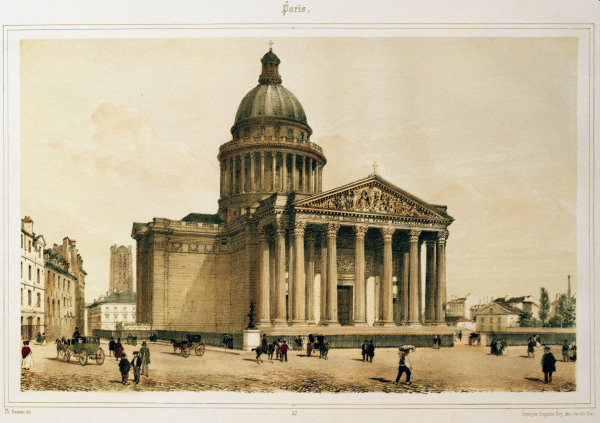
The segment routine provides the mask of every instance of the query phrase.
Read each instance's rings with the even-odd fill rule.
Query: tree
[[[532,313],[525,311],[524,311],[519,314],[518,322],[520,327],[531,327],[532,325]]]
[[[549,319],[546,325],[550,327],[562,327],[564,322],[564,320],[562,316],[558,314],[556,314]]]
[[[563,293],[559,298],[558,313],[562,319],[562,327],[573,327],[575,324],[576,316],[574,300]]]
[[[540,310],[538,315],[544,326],[546,325],[546,320],[547,320],[549,316],[550,304],[549,296],[547,290],[543,287],[541,288],[540,299]]]

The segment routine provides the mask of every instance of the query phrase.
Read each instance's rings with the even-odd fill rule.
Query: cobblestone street
[[[362,362],[359,349],[330,349],[328,360],[319,359],[318,354],[307,358],[306,352],[288,351],[288,362],[269,361],[265,354],[261,365],[255,362],[255,353],[208,346],[204,356],[192,355],[186,358],[174,353],[170,345],[162,343],[149,343],[151,354],[150,377],[141,376],[140,385],[133,384],[133,371],[128,384],[123,386],[115,357],[106,357],[104,365],[98,365],[92,360],[84,367],[73,359],[70,363],[57,358],[54,344],[32,347],[35,365],[28,371],[22,370],[22,391],[107,391],[128,392],[163,391],[313,392],[471,392],[504,391],[508,392],[575,391],[576,363],[558,361],[552,384],[544,384],[540,363],[542,351],[538,348],[535,358],[527,358],[525,346],[509,347],[508,356],[491,356],[488,348],[463,345],[443,349],[420,348],[410,355],[413,366],[412,384],[393,384],[397,373],[398,354],[396,349],[388,348],[377,349],[373,363]],[[126,355],[131,359],[133,351],[140,348],[125,344]],[[551,349],[557,359],[562,359],[558,345]],[[102,348],[108,353],[108,345],[103,341]]]

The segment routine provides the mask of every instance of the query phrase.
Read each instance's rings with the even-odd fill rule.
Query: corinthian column
[[[436,298],[437,302],[436,307],[436,324],[445,324],[446,287],[446,264],[445,249],[448,233],[447,229],[442,231],[438,232],[437,245],[437,275]]]
[[[291,189],[288,191],[292,192],[296,191],[296,179],[297,181],[296,172],[296,154],[292,154],[291,157],[292,166],[291,167]]]
[[[252,192],[256,192],[255,177],[255,153],[251,153],[249,154],[250,164],[250,182],[251,180],[250,187],[250,191]]]
[[[281,183],[282,188],[281,191],[285,193],[288,191],[287,180],[287,153],[282,153],[282,185]]]
[[[304,243],[304,235],[306,224],[303,222],[296,222],[294,230],[294,244],[295,250],[294,254],[295,258],[294,263],[294,281],[293,288],[294,292],[293,299],[293,316],[292,323],[297,324],[303,324],[306,322],[305,301],[305,278]]]
[[[240,193],[245,193],[245,185],[246,181],[245,176],[245,156],[243,153],[240,157]]]
[[[259,188],[262,193],[266,190],[265,187],[265,164],[264,162],[265,154],[262,150],[260,153],[260,181]]]
[[[336,243],[337,233],[340,227],[340,224],[327,224],[327,244],[328,256],[327,295],[327,325],[339,325],[338,319],[337,298],[337,247]]]
[[[365,264],[364,241],[365,235],[368,229],[367,226],[358,225],[354,226],[355,236],[355,276],[354,299],[355,304],[354,325],[366,325],[366,298],[365,275]]]
[[[327,236],[326,230],[322,235],[321,240],[321,252],[320,275],[320,325],[327,321],[327,279],[328,259]]]
[[[308,177],[309,187],[308,189],[310,194],[314,193],[314,178],[313,163],[313,159],[309,157],[309,164]]]
[[[408,325],[419,325],[418,310],[418,282],[419,278],[418,271],[419,267],[418,258],[418,246],[419,236],[421,231],[417,230],[410,230],[409,235],[410,249],[409,253],[410,257],[410,261],[409,265],[410,269],[409,280],[409,318]]]
[[[272,152],[272,180],[271,191],[273,192],[277,192],[276,183],[276,153],[274,152]]]
[[[236,162],[235,157],[230,158],[231,168],[231,193],[232,195],[236,194]]]
[[[432,323],[436,320],[435,311],[435,304],[436,294],[435,296],[437,282],[436,271],[436,242],[433,240],[428,240],[426,244],[426,278],[425,321],[427,323]]]
[[[402,319],[403,325],[407,323],[409,319],[409,289],[410,267],[410,256],[409,252],[403,246],[402,259],[402,305],[401,303],[402,310]]]
[[[306,316],[307,324],[315,324],[314,307],[314,297],[313,293],[314,287],[315,257],[315,233],[309,232],[306,237],[306,253],[305,290],[306,300],[305,304],[306,310]]]
[[[286,288],[285,284],[286,280],[286,269],[285,262],[286,258],[285,247],[285,238],[286,228],[285,224],[281,222],[277,222],[275,225],[276,237],[276,287],[277,297],[275,310],[274,323],[279,324],[286,324]]]
[[[300,191],[302,192],[306,192],[306,156],[302,155],[302,166],[301,179],[302,183]]]
[[[261,266],[260,267],[259,310],[259,324],[270,324],[270,280],[269,267],[270,263],[269,250],[269,239],[268,235],[263,227],[261,227],[258,234],[259,236],[261,256],[260,259]]]
[[[393,318],[393,272],[392,249],[392,238],[395,228],[386,228],[381,229],[384,243],[383,254],[383,276],[381,284],[381,288],[383,292],[382,299],[382,325],[395,325]]]

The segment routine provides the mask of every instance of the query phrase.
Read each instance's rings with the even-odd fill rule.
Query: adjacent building
[[[322,148],[311,140],[312,131],[301,103],[282,83],[279,73],[280,59],[270,50],[261,58],[262,68],[258,85],[243,98],[237,110],[229,141],[220,146],[218,153],[220,168],[220,196],[217,214],[192,213],[180,219],[155,218],[149,223],[133,223],[132,236],[137,241],[137,322],[151,325],[155,331],[241,332],[248,325],[250,304],[254,303],[260,330],[274,335],[289,326],[314,332],[325,326],[355,325],[372,332],[379,326],[445,325],[446,301],[446,241],[453,218],[447,214],[446,206],[428,203],[386,180],[376,172],[342,186],[326,191],[322,191],[323,171],[327,161]],[[422,255],[426,269],[420,270]]]
[[[100,298],[87,306],[88,313],[88,327],[92,335],[98,336],[108,332],[121,331],[127,326],[135,325],[136,321],[136,293],[130,292],[112,292]]]
[[[20,272],[21,296],[21,338],[31,340],[39,333],[45,333],[45,328],[46,322],[44,312],[45,282],[43,251],[46,245],[43,236],[35,233],[33,227],[34,223],[30,216],[26,216],[21,221],[21,249]]]
[[[54,247],[44,250],[46,278],[45,300],[46,332],[47,339],[51,340],[53,339],[70,338],[73,333],[76,326],[76,317],[78,313],[76,306],[76,295],[77,277],[72,271],[68,261],[63,256],[63,247],[54,243]]]
[[[448,321],[448,317],[456,317],[454,318],[464,317],[470,321],[475,316],[472,313],[473,307],[480,304],[481,300],[478,296],[469,294],[464,297],[460,297],[452,298],[447,304],[446,315]]]
[[[522,310],[511,306],[505,303],[491,302],[481,307],[480,307],[476,315],[476,331],[481,332],[503,331],[509,328],[518,327],[519,314],[523,311]]]

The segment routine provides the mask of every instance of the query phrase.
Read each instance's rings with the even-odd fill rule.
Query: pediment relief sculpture
[[[308,202],[298,206],[319,209],[373,213],[395,214],[412,217],[439,217],[438,215],[428,210],[417,203],[399,195],[390,193],[371,183],[371,184],[332,194],[326,197]]]

